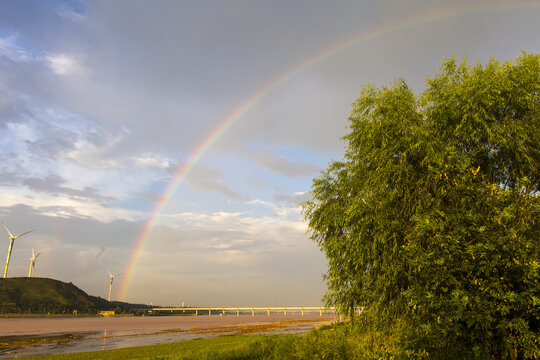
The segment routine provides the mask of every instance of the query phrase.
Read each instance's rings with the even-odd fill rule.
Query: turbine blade
[[[34,246],[32,246],[32,257],[35,257],[34,250]]]
[[[120,276],[123,274],[121,273],[114,275],[114,277]]]
[[[5,224],[2,222],[3,227],[4,227],[10,236],[12,239],[13,237],[13,236]]]
[[[37,253],[39,254],[35,255],[34,259],[38,259],[36,258],[42,253]]]
[[[31,230],[29,231],[28,231],[19,235],[18,235],[12,238],[15,239],[16,239],[22,236],[34,231],[35,230]]]

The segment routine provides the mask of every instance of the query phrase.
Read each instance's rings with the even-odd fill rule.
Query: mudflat
[[[94,317],[83,318],[79,317],[73,318],[0,318],[0,336],[40,335],[73,332],[127,331],[134,332],[156,331],[173,329],[184,330],[201,329],[225,326],[244,325],[250,324],[254,325],[288,321],[301,322],[324,322],[334,320],[335,314],[308,314],[304,316],[293,314],[273,314],[269,316],[260,314],[253,316],[249,315],[201,316],[156,316],[134,317],[110,317],[106,318]]]

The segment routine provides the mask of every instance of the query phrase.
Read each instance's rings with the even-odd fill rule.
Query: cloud
[[[6,37],[0,37],[0,56],[7,58],[13,62],[18,63],[24,63],[47,64],[54,73],[58,75],[68,75],[82,70],[83,68],[81,64],[76,60],[74,56],[65,53],[44,55],[40,52],[34,53],[19,45],[16,36],[10,36]]]
[[[144,154],[146,155],[132,157],[132,161],[133,161],[135,165],[142,167],[147,167],[158,168],[166,170],[170,169],[173,165],[176,169],[178,166],[177,164],[171,165],[176,162],[171,159],[165,159],[150,155],[151,154]]]
[[[0,86],[0,129],[4,129],[10,124],[26,122],[30,118],[33,116],[32,112],[20,98],[14,95],[7,89],[2,89]]]
[[[17,38],[14,36],[10,36],[6,37],[0,37],[0,56],[5,57],[14,62],[28,62],[37,60],[37,58],[23,48],[17,44]]]
[[[7,186],[16,186],[20,185],[23,180],[26,173],[25,169],[23,169],[20,165],[16,165],[14,169],[9,169],[4,166],[6,165],[0,165],[0,185]],[[7,156],[11,156],[16,157],[16,154],[7,154]]]
[[[175,214],[176,225],[158,225],[154,227],[139,260],[139,264],[129,290],[131,302],[149,302],[148,292],[151,287],[153,303],[162,304],[178,303],[178,293],[169,289],[181,289],[183,299],[192,304],[196,301],[207,304],[213,301],[220,303],[227,301],[238,303],[246,300],[241,296],[231,296],[235,292],[244,296],[259,283],[265,283],[265,293],[286,292],[274,299],[252,298],[259,303],[281,305],[285,302],[293,303],[302,300],[313,303],[322,296],[323,286],[320,274],[324,269],[320,260],[322,256],[304,234],[306,225],[299,219],[280,219],[273,217],[255,218],[243,213],[218,212],[210,214],[182,213]],[[90,294],[104,296],[107,291],[107,268],[114,272],[122,272],[131,257],[135,242],[144,225],[143,221],[102,221],[74,214],[61,218],[47,214],[61,209],[36,208],[22,205],[7,207],[0,206],[0,217],[14,233],[34,229],[33,233],[16,244],[10,266],[10,276],[23,276],[27,270],[27,256],[33,244],[41,255],[36,274],[74,283]],[[159,285],[154,289],[155,280],[159,278]],[[310,292],[310,296],[303,300],[306,291]]]
[[[58,15],[69,20],[73,22],[80,22],[87,21],[86,15],[85,17],[84,14],[77,12],[74,10],[68,7],[67,5],[63,4],[63,5],[59,7],[56,11]]]
[[[196,189],[202,191],[215,191],[232,200],[239,201],[245,201],[249,199],[249,195],[242,193],[236,191],[224,183],[222,170],[216,169],[212,169],[200,164],[196,164],[189,172],[186,177],[187,181]],[[186,164],[170,162],[166,168],[167,171],[170,175],[175,176],[176,172]],[[146,160],[146,163],[152,164],[152,166],[162,166],[163,162],[158,160]]]
[[[270,202],[258,199],[254,199],[256,200],[249,201],[248,204],[253,205],[261,205],[268,208],[272,209],[275,215],[282,218],[290,216],[290,215],[297,216],[299,215],[299,204],[287,204],[287,206],[280,206]]]
[[[23,184],[33,191],[50,193],[53,194],[65,195],[72,198],[79,199],[86,199],[101,202],[107,202],[115,200],[114,198],[108,196],[104,196],[100,194],[98,189],[90,186],[85,186],[82,190],[68,187],[62,186],[66,181],[65,179],[55,174],[51,173],[43,178],[37,178],[33,177],[27,178],[23,181]]]
[[[291,178],[296,177],[309,176],[319,170],[319,166],[301,161],[294,162],[285,157],[272,154],[271,152],[265,150],[261,150],[256,152],[249,152],[248,155],[249,159],[259,165],[263,166],[271,171],[285,176]]]
[[[57,128],[55,129],[48,129],[46,136],[41,137],[33,141],[29,140],[25,141],[28,151],[39,158],[45,158],[51,160],[56,159],[58,155],[66,155],[71,150],[75,150],[75,145],[78,139],[78,135],[71,131]]]
[[[58,54],[54,55],[49,55],[45,57],[48,62],[48,64],[54,72],[55,74],[60,75],[68,75],[76,72],[81,70],[81,66],[73,57],[66,54]]]
[[[304,192],[298,192],[291,195],[283,193],[278,193],[274,194],[274,200],[281,203],[285,203],[291,206],[298,206],[303,202],[308,201],[312,199],[312,196],[310,192],[306,191]]]
[[[249,195],[241,193],[234,190],[222,182],[222,172],[217,169],[212,169],[201,166],[197,166],[188,174],[187,179],[191,185],[200,190],[205,191],[215,191],[233,200],[242,201],[249,200]]]

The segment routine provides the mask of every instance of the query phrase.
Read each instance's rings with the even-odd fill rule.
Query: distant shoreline
[[[94,317],[102,317],[101,315],[97,314],[75,314],[77,315],[71,314],[36,314],[10,313],[8,314],[0,314],[0,318],[7,318],[5,319],[14,318],[73,318]],[[131,316],[133,315],[128,315]]]

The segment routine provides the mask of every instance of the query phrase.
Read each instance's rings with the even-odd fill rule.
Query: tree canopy
[[[402,79],[386,87],[365,86],[354,103],[349,119],[349,134],[344,137],[347,146],[343,160],[332,162],[312,183],[313,200],[305,203],[303,209],[312,238],[327,256],[328,262],[326,302],[346,312],[357,305],[365,308],[365,315],[381,326],[392,326],[398,319],[405,324],[401,345],[434,358],[475,358],[540,357],[540,258],[539,197],[540,182],[540,55],[524,53],[514,61],[502,63],[492,58],[486,66],[445,58],[438,74],[427,80],[426,90],[417,97]]]

